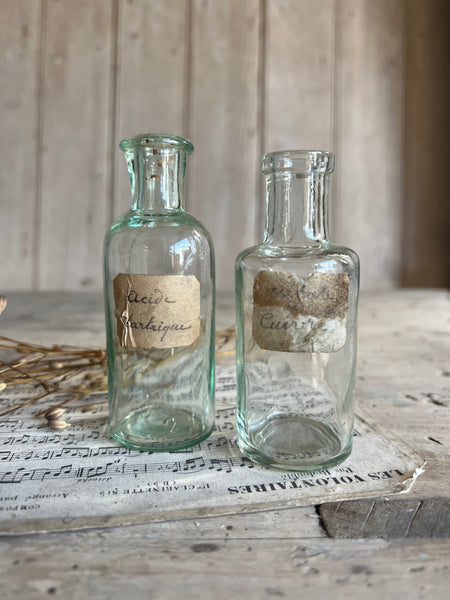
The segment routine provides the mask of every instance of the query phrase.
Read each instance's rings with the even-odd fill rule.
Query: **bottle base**
[[[278,416],[263,421],[262,425],[249,427],[247,439],[238,436],[238,444],[241,451],[252,460],[266,467],[282,471],[289,471],[302,472],[315,471],[334,466],[342,462],[350,455],[352,448],[352,437],[346,446],[342,448],[342,442],[331,427],[312,419],[295,416]]]
[[[155,452],[163,452],[180,450],[198,444],[209,436],[214,428],[214,423],[206,429],[204,421],[190,411],[183,409],[173,409],[169,411],[167,408],[152,407],[133,412],[115,426],[110,428],[110,435],[114,440],[127,447],[135,450]]]

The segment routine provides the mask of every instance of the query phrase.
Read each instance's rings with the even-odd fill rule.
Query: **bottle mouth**
[[[264,155],[262,163],[262,170],[264,175],[267,175],[279,172],[284,173],[289,172],[298,174],[307,173],[330,173],[334,171],[334,154],[330,152],[315,150],[287,150],[268,153]]]
[[[182,137],[169,134],[163,134],[150,133],[146,134],[140,134],[124,139],[120,142],[119,146],[122,151],[132,150],[138,148],[145,148],[159,150],[174,150],[183,151],[189,154],[193,152],[194,148],[192,143],[188,140]]]

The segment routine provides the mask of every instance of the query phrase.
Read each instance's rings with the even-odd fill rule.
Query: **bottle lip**
[[[119,145],[120,149],[124,151],[138,148],[161,149],[170,149],[192,153],[194,149],[193,144],[188,140],[180,136],[176,136],[171,134],[149,133],[145,134],[138,134],[120,141]]]
[[[265,154],[262,161],[262,170],[264,175],[272,174],[278,172],[307,173],[311,172],[326,173],[330,173],[334,171],[334,154],[328,151],[316,150],[285,150],[281,151],[271,152]]]

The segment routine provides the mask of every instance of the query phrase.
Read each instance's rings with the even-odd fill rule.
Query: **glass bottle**
[[[170,135],[142,134],[121,141],[120,148],[124,151],[131,182],[132,202],[131,210],[117,220],[107,232],[104,244],[104,280],[108,362],[109,405],[109,425],[111,436],[125,446],[139,450],[166,451],[176,450],[198,443],[210,434],[214,425],[214,303],[215,299],[213,245],[209,234],[199,222],[184,211],[183,201],[186,158],[194,149],[187,139]]]
[[[236,329],[238,397],[238,443],[244,454],[263,465],[281,470],[311,471],[332,466],[344,460],[351,452],[354,409],[354,392],[359,274],[359,259],[352,250],[331,243],[328,238],[327,211],[329,176],[334,169],[334,155],[328,152],[299,150],[269,153],[263,157],[263,172],[266,178],[266,225],[263,243],[242,252],[236,260]]]

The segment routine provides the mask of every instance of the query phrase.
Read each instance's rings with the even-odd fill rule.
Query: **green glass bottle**
[[[186,158],[194,149],[187,139],[171,135],[141,134],[124,140],[119,144],[125,155],[131,180],[132,208],[111,226],[104,239],[104,282],[108,362],[109,404],[109,425],[111,436],[125,446],[139,450],[168,451],[184,448],[198,443],[210,434],[214,425],[214,311],[215,301],[213,245],[209,234],[197,220],[185,212],[183,206]]]
[[[238,256],[236,264],[236,311],[238,402],[238,442],[242,451],[251,458],[269,467],[285,470],[311,471],[338,464],[349,455],[352,445],[356,348],[356,322],[359,279],[359,260],[354,252],[329,241],[327,223],[327,203],[329,176],[334,167],[334,157],[331,153],[311,151],[287,151],[267,154],[263,160],[263,172],[266,177],[266,228],[263,243],[244,251]]]

